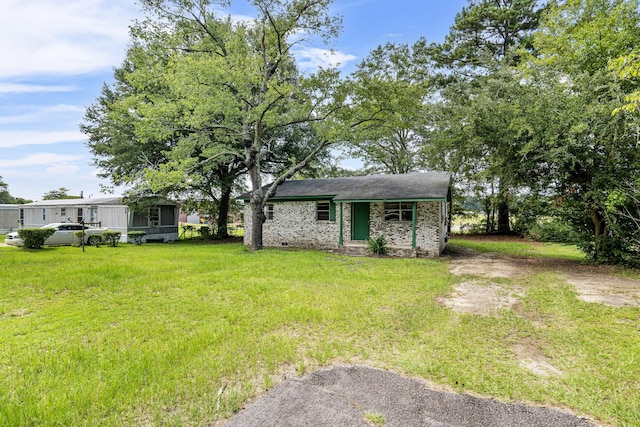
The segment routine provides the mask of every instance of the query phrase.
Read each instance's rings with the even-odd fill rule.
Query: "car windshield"
[[[41,227],[42,228],[56,228],[60,225],[59,224],[51,223],[53,224],[49,224]]]

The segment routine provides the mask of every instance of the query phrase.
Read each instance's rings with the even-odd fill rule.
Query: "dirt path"
[[[640,281],[618,277],[598,270],[603,269],[574,262],[548,259],[506,257],[495,254],[481,254],[472,250],[452,247],[450,251],[449,271],[454,274],[469,278],[458,284],[450,295],[439,300],[440,303],[458,312],[482,315],[499,315],[500,310],[507,309],[517,310],[525,291],[523,287],[510,284],[503,279],[508,278],[515,279],[520,276],[539,273],[551,273],[575,288],[578,298],[589,303],[595,303],[615,307],[640,307]],[[540,377],[562,376],[563,372],[554,366],[534,341],[526,340],[513,346],[511,350],[521,365]]]
[[[496,254],[486,253],[481,254],[472,250],[454,248],[450,253],[451,257],[449,267],[450,272],[456,275],[466,275],[481,279],[514,278],[524,275],[545,272],[555,274],[574,287],[580,299],[587,302],[604,304],[615,307],[631,306],[640,307],[640,280],[628,279],[598,271],[596,267],[583,265],[577,262],[550,259],[505,257]],[[455,298],[464,298],[465,295],[483,293],[495,294],[496,298],[474,298],[474,307],[464,306],[459,307],[461,311],[484,314],[495,308],[505,308],[505,293],[515,295],[519,292],[502,285],[494,283],[487,285],[481,280],[472,280],[467,283],[462,283],[456,289]],[[446,304],[457,310],[456,304],[450,302]],[[476,288],[482,283],[481,292]]]

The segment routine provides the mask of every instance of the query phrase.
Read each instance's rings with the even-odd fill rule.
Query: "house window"
[[[77,211],[77,221],[78,223],[82,223],[84,219],[83,212],[83,208],[78,208]]]
[[[385,217],[385,221],[413,221],[413,203],[409,202],[390,202],[384,204]]]
[[[329,201],[327,202],[317,202],[316,207],[316,219],[319,221],[335,221],[335,204]]]
[[[265,206],[264,213],[267,220],[273,220],[274,216],[274,205],[272,204],[268,204]]]

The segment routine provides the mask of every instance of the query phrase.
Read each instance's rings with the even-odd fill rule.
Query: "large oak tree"
[[[143,0],[147,18],[132,29],[135,43],[147,57],[157,55],[160,60],[139,72],[128,74],[129,81],[142,90],[130,98],[130,105],[123,104],[119,112],[123,117],[117,126],[126,126],[133,119],[135,135],[142,145],[151,144],[150,150],[140,150],[136,156],[153,155],[143,172],[144,179],[156,187],[175,184],[187,180],[197,184],[202,181],[205,171],[214,171],[222,165],[227,170],[238,167],[248,173],[251,189],[251,243],[253,250],[262,248],[262,225],[265,219],[263,210],[267,199],[279,184],[301,170],[330,144],[343,138],[345,121],[349,112],[339,73],[336,69],[327,68],[308,75],[301,74],[295,65],[294,50],[335,37],[340,29],[340,20],[328,13],[330,0],[252,0],[257,17],[251,21],[233,22],[230,18],[217,16],[215,2],[207,0]],[[265,171],[275,174],[273,184],[265,191],[263,187],[263,175]]]

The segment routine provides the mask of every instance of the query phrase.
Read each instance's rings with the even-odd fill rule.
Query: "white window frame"
[[[384,216],[386,222],[413,222],[413,208],[414,202],[384,202]]]
[[[269,203],[267,204],[266,204],[264,209],[264,213],[266,220],[273,220],[274,218],[274,205],[273,203]]]
[[[149,217],[148,225],[151,227],[158,227],[160,224],[160,208],[158,207],[150,207],[148,213],[148,219]],[[154,213],[155,210],[155,215]]]

